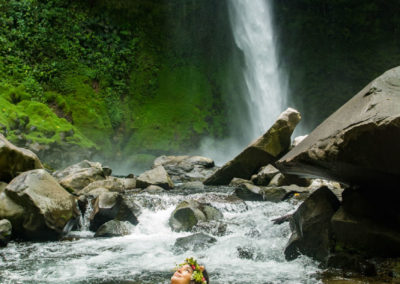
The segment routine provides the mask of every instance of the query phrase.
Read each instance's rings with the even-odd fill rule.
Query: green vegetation
[[[89,149],[97,149],[105,156],[127,158],[146,157],[150,154],[173,153],[196,146],[203,135],[219,136],[223,134],[224,118],[221,103],[220,79],[225,65],[226,57],[214,53],[210,36],[213,31],[201,29],[198,45],[187,38],[204,24],[199,20],[197,26],[188,25],[198,13],[205,15],[204,4],[185,4],[186,10],[182,15],[179,2],[160,3],[156,1],[125,1],[111,0],[107,1],[27,0],[0,0],[0,130],[13,142],[21,146],[39,145],[75,145]],[[167,28],[169,16],[174,21],[173,25]],[[42,159],[46,160],[45,153],[40,153]],[[209,55],[219,59],[214,61]]]

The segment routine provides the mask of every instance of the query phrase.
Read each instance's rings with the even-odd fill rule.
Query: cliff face
[[[400,64],[400,20],[396,15],[400,10],[399,2],[394,0],[381,2],[371,1],[336,1],[314,0],[301,0],[297,1],[274,1],[274,18],[277,31],[281,62],[288,73],[291,96],[289,100],[303,115],[303,127],[310,131],[324,119],[349,99],[355,93],[371,80],[387,70]]]

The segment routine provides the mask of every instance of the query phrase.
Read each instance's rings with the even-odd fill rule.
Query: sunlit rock
[[[234,177],[248,179],[260,168],[273,162],[280,158],[289,148],[291,142],[290,138],[294,129],[300,120],[301,118],[300,113],[293,109],[289,108],[279,116],[277,120],[271,128],[262,136],[252,143],[237,156],[226,164],[203,182],[207,185],[227,185]]]
[[[152,169],[143,173],[137,178],[136,185],[139,188],[145,188],[151,185],[156,185],[161,187],[165,189],[170,189],[174,187],[174,185],[171,179],[168,174],[164,168],[164,167],[159,165]]]
[[[131,233],[131,231],[134,227],[130,222],[124,221],[115,220],[111,220],[101,225],[96,232],[94,236],[95,237],[114,237],[123,236],[127,235]]]
[[[378,184],[397,184],[400,176],[400,167],[398,166],[400,154],[400,66],[388,71],[373,81],[321,124],[304,140],[276,163],[277,167],[284,173],[296,174],[305,176],[318,177],[339,181],[346,184],[361,185]]]
[[[194,200],[188,200],[180,203],[172,213],[169,220],[169,224],[174,231],[190,231],[197,223],[201,221],[205,222],[213,220],[217,220],[222,219],[223,216],[221,212],[217,209],[208,204],[200,203]]]
[[[24,212],[21,223],[13,224],[14,229],[23,237],[29,239],[37,239],[41,240],[52,239],[57,239],[68,221],[77,217],[78,212],[74,197],[58,184],[58,182],[49,174],[44,170],[41,169],[25,172],[14,179],[7,186],[5,190],[6,195],[15,202],[19,206],[23,208]]]
[[[35,169],[39,169],[43,168],[43,167],[39,159],[34,153],[29,150],[22,148],[16,147],[11,143],[0,133],[0,181],[8,182],[15,177],[21,173],[27,171]]]
[[[102,180],[97,180],[92,182],[77,193],[81,194],[79,195],[85,195],[89,194],[95,190],[99,188],[104,188],[111,192],[122,192],[126,190],[135,188],[136,186],[136,179],[134,178],[120,178],[109,176],[106,179]]]
[[[79,163],[78,163],[59,171],[54,172],[53,175],[59,182],[63,187],[75,193],[79,193],[79,191],[83,189],[91,183],[98,180],[104,180],[106,177],[101,164],[97,162],[92,162],[85,160]]]
[[[203,181],[204,179],[215,171],[215,165],[212,159],[200,156],[160,156],[153,162],[153,167],[163,166],[170,176],[173,182],[198,181]]]

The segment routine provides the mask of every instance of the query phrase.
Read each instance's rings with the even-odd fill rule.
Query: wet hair
[[[202,273],[203,273],[203,277],[206,279],[206,283],[208,284],[210,283],[209,281],[209,277],[206,269],[204,269]],[[196,284],[196,283],[193,279],[192,281],[191,279],[190,284]]]

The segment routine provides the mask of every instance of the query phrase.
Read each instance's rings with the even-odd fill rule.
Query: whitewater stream
[[[271,220],[294,211],[298,205],[288,202],[277,203],[263,202],[243,202],[231,197],[234,189],[225,187],[211,187],[203,190],[176,190],[154,195],[141,193],[135,195],[135,202],[142,207],[142,213],[139,217],[139,224],[131,230],[131,234],[123,237],[105,238],[94,238],[92,233],[87,230],[87,222],[81,231],[70,232],[71,236],[76,236],[73,240],[39,243],[20,243],[12,242],[5,248],[0,249],[0,283],[118,283],[168,283],[175,265],[182,262],[186,257],[194,256],[205,265],[210,275],[210,283],[240,283],[246,284],[269,283],[316,283],[317,264],[305,257],[289,262],[285,261],[283,251],[290,234],[289,224],[273,225]],[[210,248],[194,251],[180,252],[173,246],[177,238],[193,234],[188,232],[177,233],[172,231],[167,223],[171,213],[179,202],[186,199],[198,199],[203,202],[208,202],[223,212],[225,232],[217,232],[218,223],[205,229],[197,228],[197,232],[206,230],[209,235],[213,234],[217,241]]]

